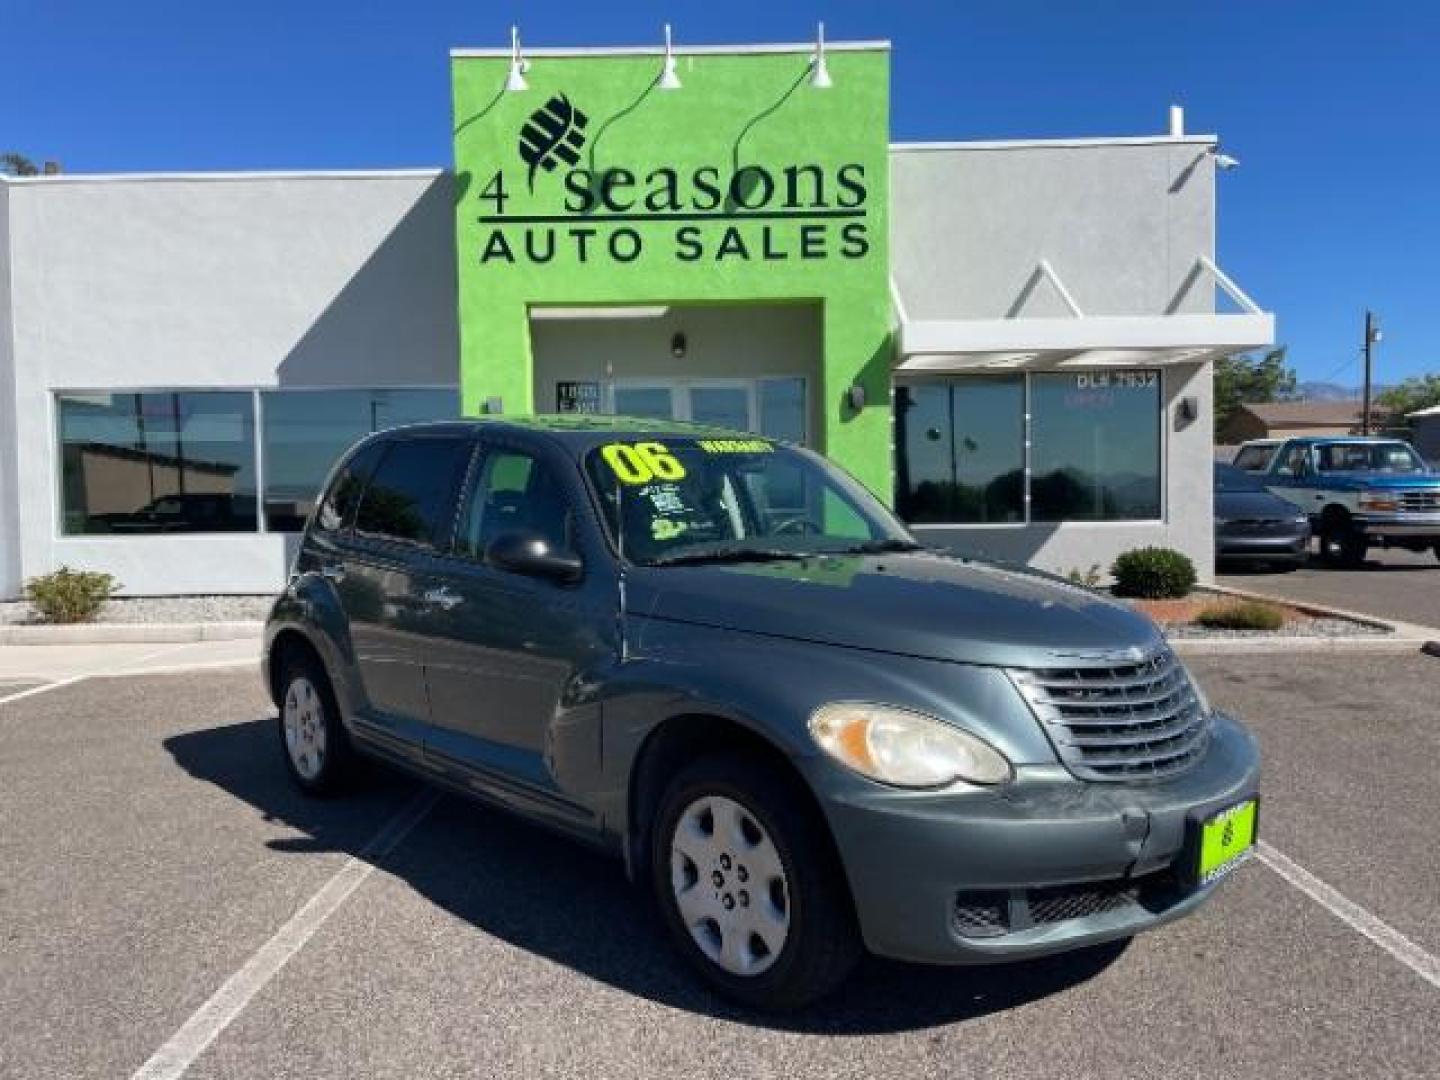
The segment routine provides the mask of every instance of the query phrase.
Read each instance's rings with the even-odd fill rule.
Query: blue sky
[[[533,45],[631,44],[654,41],[667,18],[683,43],[808,39],[822,16],[832,38],[889,38],[894,44],[893,136],[898,139],[1128,135],[1161,132],[1171,100],[1186,105],[1190,131],[1217,132],[1242,167],[1220,177],[1219,261],[1264,307],[1279,313],[1280,333],[1302,378],[1357,383],[1361,313],[1368,304],[1381,314],[1384,328],[1376,378],[1386,381],[1440,368],[1440,322],[1434,317],[1440,247],[1440,5],[1427,2],[1104,2],[818,2],[518,3],[294,0],[73,2],[64,0],[0,0],[0,147],[60,160],[69,172],[442,165],[450,160],[447,50],[454,45],[504,45],[513,20]]]

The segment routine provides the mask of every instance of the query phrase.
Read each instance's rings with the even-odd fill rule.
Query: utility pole
[[[1376,316],[1367,309],[1365,316],[1364,347],[1364,376],[1361,427],[1361,434],[1367,436],[1371,434],[1372,363],[1372,346],[1383,338]]]

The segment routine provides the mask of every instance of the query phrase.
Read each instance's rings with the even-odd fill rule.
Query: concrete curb
[[[1301,637],[1186,639],[1172,639],[1171,644],[1177,651],[1194,655],[1211,655],[1241,652],[1280,653],[1284,652],[1315,653],[1337,652],[1402,653],[1419,651],[1434,656],[1440,656],[1440,629],[1405,622],[1390,620],[1363,613],[1207,582],[1202,585],[1204,589],[1237,598],[1283,605],[1316,616],[1342,619],[1388,631],[1384,636],[1372,635],[1349,637]]]
[[[1174,651],[1182,655],[1325,654],[1351,653],[1372,654],[1402,654],[1424,652],[1440,657],[1440,642],[1430,642],[1423,638],[1393,635],[1356,637],[1291,637],[1206,639],[1200,638],[1171,638],[1168,643]],[[1430,645],[1436,646],[1435,652],[1430,652]]]
[[[239,622],[126,624],[122,623],[99,623],[64,625],[14,625],[0,626],[0,644],[21,646],[130,643],[179,644],[256,639],[257,643],[263,635],[264,623],[255,622]]]

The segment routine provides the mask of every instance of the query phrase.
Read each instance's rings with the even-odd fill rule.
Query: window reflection
[[[266,528],[271,531],[301,531],[333,463],[355,442],[373,432],[412,423],[456,418],[460,412],[457,390],[393,389],[383,390],[269,391],[262,393],[264,443]]]
[[[1161,517],[1160,434],[1160,377],[1157,371],[1095,371],[1078,373],[1049,373],[1032,375],[1031,393],[1032,431],[1031,517],[1036,521],[1093,520],[1152,520]]]
[[[912,522],[1012,523],[1024,520],[1024,378],[1008,377],[977,377],[899,386],[896,393],[898,459],[897,466],[898,505],[902,517]]]
[[[62,528],[65,535],[221,532],[247,532],[256,530],[256,484],[253,398],[249,392],[169,392],[112,394],[60,394],[57,399],[62,463]]]

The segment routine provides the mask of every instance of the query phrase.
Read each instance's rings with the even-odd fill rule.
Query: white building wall
[[[11,256],[9,214],[11,184],[0,176],[0,600],[15,598],[21,589],[20,550],[17,484],[17,438],[15,408],[15,388],[11,316]]]
[[[1070,319],[1072,315],[1050,282],[1033,280],[1039,261],[1046,260],[1086,316],[1154,316],[1215,311],[1214,281],[1203,277],[1184,290],[1199,256],[1215,256],[1215,191],[1214,136],[1203,137],[963,144],[898,144],[892,148],[892,273],[908,319]],[[1164,519],[1155,523],[1078,522],[1004,526],[940,525],[915,527],[918,536],[968,555],[1032,564],[1056,572],[1099,565],[1104,573],[1118,554],[1141,545],[1174,547],[1191,557],[1203,578],[1213,575],[1212,370],[1208,362],[1165,366],[1162,434]],[[1057,357],[1026,363],[1029,370],[1075,370],[1073,362],[1154,367],[1154,357],[1117,350],[1103,357]],[[1197,419],[1186,424],[1180,417],[1180,401],[1194,397]]]
[[[291,539],[280,535],[60,536],[54,398],[56,390],[435,385],[454,385],[458,369],[452,193],[449,177],[436,170],[416,173],[46,178],[8,183],[12,300],[17,494],[0,504],[19,507],[19,570],[25,577],[65,565],[114,573],[128,594],[273,591],[283,585]]]

